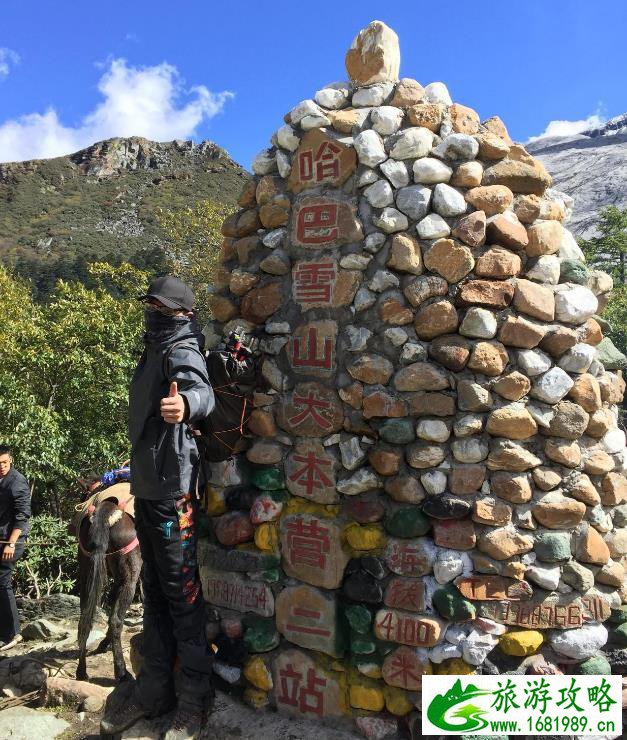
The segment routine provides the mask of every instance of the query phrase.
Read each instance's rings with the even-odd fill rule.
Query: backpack
[[[257,381],[257,364],[250,351],[244,348],[238,340],[231,347],[209,350],[204,353],[208,375],[214,394],[215,406],[208,416],[194,423],[193,430],[199,451],[206,462],[218,462],[226,460],[239,451],[240,443],[245,433],[248,420],[252,410],[252,394]],[[170,347],[164,359],[164,368],[166,368],[170,353],[179,342]]]

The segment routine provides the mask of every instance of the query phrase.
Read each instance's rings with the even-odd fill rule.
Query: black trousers
[[[11,559],[0,558],[0,641],[5,642],[11,641],[20,631],[20,622],[14,594],[11,581],[14,569],[17,562],[24,552],[25,544],[25,540],[20,539],[16,544],[15,552]],[[0,552],[4,551],[4,546],[0,546]]]
[[[196,561],[196,521],[199,503],[193,494],[177,499],[157,500],[135,499],[136,528],[143,560],[142,581],[144,605],[143,630],[143,666],[137,679],[137,689],[140,700],[150,714],[160,714],[171,706],[175,696],[174,665],[178,656],[180,671],[178,680],[179,702],[201,708],[212,692],[211,680],[213,654],[206,639],[204,602]]]

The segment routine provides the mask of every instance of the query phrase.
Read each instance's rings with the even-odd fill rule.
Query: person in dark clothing
[[[24,476],[14,468],[11,448],[0,444],[0,544],[0,617],[0,651],[6,651],[21,641],[19,616],[11,583],[14,567],[24,551],[31,513],[29,486]]]
[[[166,740],[182,740],[195,737],[200,730],[203,714],[213,695],[211,681],[212,653],[205,634],[204,602],[197,569],[195,524],[198,507],[196,488],[199,469],[199,453],[188,424],[206,417],[215,404],[202,350],[204,342],[193,317],[194,296],[189,287],[176,278],[170,276],[153,280],[145,297],[145,347],[131,382],[129,394],[129,434],[131,445],[131,490],[135,497],[136,528],[143,560],[142,583],[144,602],[143,635],[143,665],[134,687],[120,707],[111,696],[100,729],[104,734],[117,734],[141,717],[153,717],[171,710],[175,699],[174,664],[178,656],[179,665],[177,711],[166,736]]]

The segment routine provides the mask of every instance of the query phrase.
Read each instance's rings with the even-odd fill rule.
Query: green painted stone
[[[544,562],[555,563],[569,560],[571,556],[570,543],[570,536],[566,534],[551,532],[544,532],[536,537],[534,544],[534,551],[538,559]]]
[[[412,538],[421,536],[427,533],[430,529],[430,525],[429,521],[418,507],[409,505],[398,508],[387,516],[384,522],[385,528],[390,535],[403,538]]]
[[[581,285],[587,285],[589,277],[589,271],[586,265],[582,261],[575,259],[566,259],[561,261],[560,270],[560,283],[567,283],[565,282],[575,283]]]
[[[627,365],[627,357],[617,348],[609,337],[605,336],[596,347],[597,351],[597,357],[606,370],[624,369]]]
[[[267,652],[274,649],[279,645],[280,637],[276,630],[274,617],[266,618],[248,614],[244,617],[243,622],[245,627],[244,634],[244,642],[249,651],[255,653],[260,653]]]
[[[389,443],[396,444],[407,444],[415,440],[415,435],[414,426],[411,420],[407,418],[392,418],[386,420],[379,429],[379,434],[380,438]]]
[[[284,475],[283,470],[276,467],[269,467],[265,468],[258,468],[253,471],[251,477],[251,481],[256,488],[263,490],[278,490],[284,488]]]
[[[350,645],[350,650],[353,655],[370,655],[376,652],[376,644],[374,640],[366,638],[364,636],[354,632],[351,636]]]
[[[398,648],[398,644],[391,642],[380,640],[376,640],[376,646],[377,654],[383,658]]]
[[[267,583],[277,583],[280,579],[281,575],[281,571],[277,568],[273,569],[270,569],[263,572],[261,576],[262,580]]]
[[[462,596],[457,588],[451,584],[447,584],[443,587],[438,589],[434,592],[432,601],[439,614],[444,618],[454,622],[462,622],[476,618],[476,609],[474,605]]]
[[[610,631],[609,642],[620,647],[627,647],[627,622],[624,622]]]
[[[612,673],[611,666],[609,662],[604,655],[596,655],[580,663],[577,669],[577,673],[584,675],[608,675]]]
[[[622,605],[619,607],[611,610],[610,616],[608,620],[609,623],[619,625],[627,622],[627,605]]]
[[[362,605],[351,605],[345,609],[345,616],[352,630],[363,635],[370,633],[372,622],[372,614],[368,608]]]

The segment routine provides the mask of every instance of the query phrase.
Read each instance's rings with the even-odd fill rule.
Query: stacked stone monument
[[[205,597],[216,611],[211,635],[218,649],[217,673],[245,688],[244,697],[255,706],[273,705],[283,712],[321,718],[352,714],[365,732],[382,735],[420,706],[421,676],[427,673],[465,674],[475,671],[610,672],[601,650],[609,639],[627,645],[626,607],[627,497],[625,437],[617,422],[625,386],[620,369],[625,360],[604,335],[607,325],[599,316],[612,286],[609,276],[588,267],[574,238],[565,226],[573,201],[552,189],[546,169],[513,140],[497,116],[482,121],[473,109],[452,101],[444,84],[398,78],[400,55],[396,33],[378,21],[359,32],[345,59],[350,81],[329,85],[293,107],[253,165],[255,175],[239,197],[240,210],[226,220],[213,302],[212,344],[238,326],[260,338],[262,382],[254,397],[247,450],[228,463],[215,466],[206,504],[213,528],[200,556]]]

